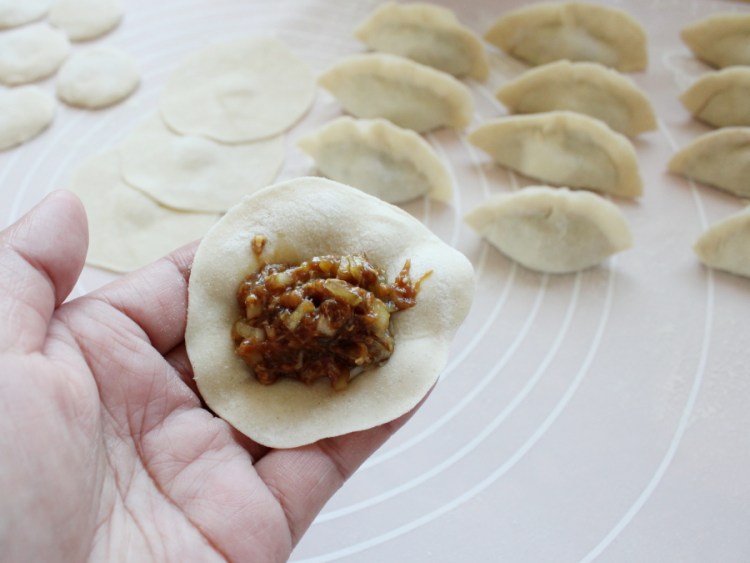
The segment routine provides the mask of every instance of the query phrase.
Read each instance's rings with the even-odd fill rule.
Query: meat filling
[[[392,284],[388,284],[385,274],[361,255],[316,257],[297,265],[265,264],[260,271],[249,276],[241,283],[237,291],[237,298],[242,314],[231,330],[237,353],[252,369],[258,381],[263,384],[272,384],[282,377],[294,378],[310,385],[321,378],[327,378],[335,390],[344,390],[353,375],[386,362],[393,352],[395,343],[390,329],[391,314],[415,306],[420,284],[429,274],[412,283],[408,259]],[[254,238],[253,249],[258,255],[263,248]]]

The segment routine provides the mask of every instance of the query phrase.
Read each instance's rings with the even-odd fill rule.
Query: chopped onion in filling
[[[298,265],[266,264],[257,272],[244,279],[236,291],[241,317],[234,325],[232,335],[238,355],[249,365],[260,384],[272,384],[282,377],[290,377],[309,384],[326,377],[334,389],[342,390],[346,388],[353,374],[383,364],[393,353],[395,343],[389,326],[392,314],[415,306],[420,284],[430,273],[413,283],[410,277],[410,261],[406,261],[401,271],[392,284],[388,283],[384,273],[360,255],[315,257]],[[264,249],[265,241],[256,235],[250,245],[257,256]]]

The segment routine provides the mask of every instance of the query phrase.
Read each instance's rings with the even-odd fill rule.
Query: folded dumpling
[[[541,3],[515,10],[499,18],[485,35],[485,39],[509,54],[531,65],[537,65],[559,60],[584,61],[597,62],[624,72],[644,70],[647,64],[646,34],[641,25],[624,11],[600,5],[582,2]]]
[[[498,195],[482,204],[466,215],[465,222],[505,255],[526,267],[537,271],[549,273],[568,273],[594,266],[609,256],[632,246],[632,236],[625,217],[615,205],[596,194],[544,187],[528,187],[514,193]]]
[[[382,5],[369,16],[355,31],[355,36],[373,50],[400,55],[459,77],[465,76],[485,81],[489,70],[485,49],[479,37],[459,22],[451,10],[427,3],[397,4],[389,2]]]
[[[750,125],[750,67],[732,67],[719,71],[710,73],[699,79],[681,95],[680,100],[695,118],[717,127]]]
[[[511,113],[536,113],[557,110],[567,110],[588,115],[606,123],[614,130],[629,136],[656,129],[656,117],[647,96],[626,77],[597,63],[558,61],[532,69],[502,86],[495,94]]]
[[[681,38],[690,49],[696,57],[713,66],[721,68],[736,65],[750,65],[750,14],[725,13],[711,16],[696,22],[682,29]]]
[[[618,196],[633,198],[642,194],[642,183],[635,151],[628,139],[594,118],[570,112],[558,111],[538,114],[500,118],[485,123],[469,134],[469,141],[489,154],[496,162],[527,176],[555,185],[596,190]]]
[[[698,238],[693,248],[698,257],[706,266],[744,276],[750,277],[750,220],[750,206],[745,209],[726,218],[712,225]]]
[[[388,54],[367,54],[347,57],[320,76],[319,83],[336,97],[347,112],[359,118],[385,118],[399,126],[423,132],[443,127],[464,128],[469,124],[473,113],[473,100],[467,88],[451,75],[404,58]]]
[[[750,197],[750,127],[731,127],[717,130],[699,137],[675,154],[668,165],[670,171],[721,189],[742,197]]]
[[[450,174],[428,142],[415,132],[400,128],[385,119],[359,120],[344,116],[329,123],[319,130],[301,139],[297,145],[314,159],[319,170],[326,177],[354,187],[391,203],[401,203],[425,195],[444,202],[450,201],[453,192]]]

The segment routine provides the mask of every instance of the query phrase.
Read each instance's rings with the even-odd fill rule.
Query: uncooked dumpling
[[[722,129],[700,136],[677,153],[669,162],[669,170],[701,182],[721,189],[742,197],[750,197],[750,127],[734,127]]]
[[[204,238],[194,258],[190,280],[186,344],[199,392],[211,409],[245,435],[266,446],[288,448],[314,442],[320,439],[370,428],[392,420],[414,407],[432,387],[446,363],[451,339],[467,313],[473,297],[473,267],[463,255],[437,238],[425,225],[404,211],[356,189],[321,178],[299,178],[258,191],[230,210]],[[240,315],[235,294],[245,276],[260,270],[260,262],[295,264],[323,255],[345,256],[362,253],[391,280],[398,274],[407,259],[411,261],[411,277],[416,280],[431,270],[432,274],[422,281],[415,306],[393,316],[391,328],[395,343],[394,353],[385,364],[354,377],[343,391],[335,391],[326,380],[309,385],[285,377],[270,385],[260,384],[236,352],[230,331]],[[251,242],[258,234],[267,240],[260,259],[251,251]]]
[[[178,212],[161,206],[149,197],[125,184],[121,178],[118,153],[111,151],[93,157],[79,166],[73,176],[70,189],[80,197],[87,212],[90,236],[87,263],[117,272],[128,272],[146,265],[174,250],[203,236],[219,217],[215,214]]]
[[[108,107],[125,99],[135,91],[140,81],[139,73],[132,57],[122,50],[112,47],[100,47],[76,53],[62,66],[57,78],[57,96],[68,105],[90,109],[98,109]]]
[[[232,145],[222,144],[204,137],[179,135],[170,130],[157,114],[150,118],[126,137],[119,149],[122,160],[122,177],[131,185],[143,191],[158,201],[173,208],[185,210],[222,212],[238,202],[244,196],[272,182],[282,165],[284,156],[284,137],[279,136],[251,143]]]
[[[473,101],[469,90],[451,75],[401,57],[385,54],[367,54],[348,57],[337,64],[320,77],[319,83],[336,97],[347,112],[359,118],[386,118],[399,126],[423,132],[445,126],[460,129],[469,125],[473,111]]]
[[[0,37],[0,83],[8,85],[15,85],[29,83],[49,76],[57,70],[70,53],[70,45],[64,34],[44,24],[38,24],[3,33]]]
[[[122,19],[123,9],[120,0],[57,0],[49,12],[49,20],[51,24],[64,31],[71,41],[81,41],[93,39],[102,36],[116,27]]]
[[[495,119],[480,126],[469,135],[469,141],[489,154],[498,163],[533,178],[556,185],[596,190],[617,196],[633,198],[642,194],[642,185],[635,151],[628,139],[594,118],[570,112],[553,112]]]
[[[681,95],[680,99],[683,104],[693,116],[709,124],[717,127],[750,125],[750,68],[740,67],[732,67],[719,71],[710,73],[699,79],[687,90]]]
[[[25,86],[11,89],[0,89],[0,151],[23,143],[35,137],[45,130],[53,120],[55,107],[54,100],[47,94],[35,86]]]
[[[696,242],[693,248],[698,257],[706,266],[744,276],[750,277],[750,216],[750,206],[743,210],[714,224],[702,234]]]
[[[529,70],[516,79],[505,84],[495,94],[511,113],[527,114],[558,110],[567,110],[588,115],[606,123],[614,130],[631,137],[657,128],[655,115],[647,96],[627,78],[615,71],[596,63],[558,61]]]
[[[750,14],[730,13],[712,15],[685,27],[681,32],[681,37],[696,57],[713,66],[721,68],[736,65],[750,65]]]
[[[460,24],[453,12],[445,8],[425,3],[399,4],[388,2],[377,9],[356,29],[355,36],[373,50],[400,55],[459,77],[466,76],[480,80],[486,80],[489,70],[486,53],[481,41],[472,31]]]
[[[644,70],[647,64],[646,34],[641,25],[624,11],[600,5],[581,2],[541,3],[515,10],[499,18],[486,34],[485,39],[509,54],[531,65],[537,65],[559,60],[584,61],[597,62],[624,72]]]
[[[449,173],[433,149],[421,136],[410,130],[402,129],[383,119],[367,120],[357,120],[344,116],[330,123],[299,141],[299,146],[315,160],[317,167],[326,177],[354,187],[391,203],[405,202],[426,194],[440,201],[449,202],[452,196],[452,181]]]
[[[527,187],[517,192],[498,195],[477,207],[464,218],[467,223],[501,252],[526,267],[538,271],[548,273],[566,273],[578,271],[596,265],[612,254],[632,246],[632,237],[626,219],[615,205],[596,194],[544,187]]]
[[[171,128],[183,134],[202,135],[221,142],[242,143],[278,135],[293,126],[311,106],[315,91],[315,79],[308,66],[281,42],[271,38],[246,38],[212,46],[190,56],[171,74],[162,97],[160,106],[163,118]]]

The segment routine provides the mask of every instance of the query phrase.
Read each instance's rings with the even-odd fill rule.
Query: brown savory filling
[[[414,306],[421,282],[429,273],[415,283],[410,278],[410,263],[408,259],[392,284],[388,283],[383,272],[373,265],[363,256],[317,256],[298,265],[265,264],[260,271],[247,277],[239,286],[236,296],[243,314],[231,330],[237,353],[253,370],[258,381],[263,384],[272,384],[281,377],[291,377],[310,384],[323,377],[328,378],[333,388],[339,390],[346,388],[353,370],[359,371],[383,364],[394,351],[394,340],[389,328],[391,314]],[[255,237],[252,250],[259,255],[263,245]]]

